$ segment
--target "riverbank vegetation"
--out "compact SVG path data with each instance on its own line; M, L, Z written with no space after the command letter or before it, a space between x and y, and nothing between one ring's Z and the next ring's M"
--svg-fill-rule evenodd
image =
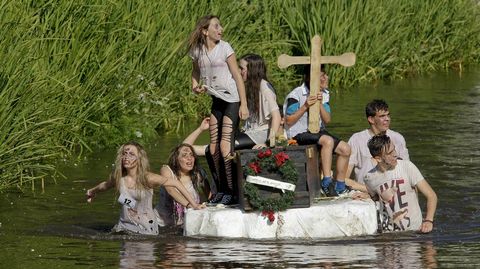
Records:
M260 54L267 60L270 78L277 89L280 101L298 79L294 68L279 70L275 59L282 53L293 55L309 55L310 38L317 32L323 39L322 55L337 55L351 51L357 54L357 63L353 68L330 67L329 71L333 86L341 88L382 79L396 79L412 74L446 68L462 69L466 65L480 62L480 5L474 0L442 1L389 0L369 1L289 1L283 0L261 1L194 1L190 0L164 1L147 0L143 1L100 0L92 1L25 1L3 1L0 5L1 26L0 55L3 63L0 68L0 189L29 186L38 179L51 178L55 173L55 162L96 148L114 145L132 139L147 141L156 136L156 131L175 131L182 127L186 121L206 115L209 110L209 97L192 95L190 82L191 62L186 53L186 41L198 18L206 14L218 14L225 28L224 37L234 48L238 57L251 51Z

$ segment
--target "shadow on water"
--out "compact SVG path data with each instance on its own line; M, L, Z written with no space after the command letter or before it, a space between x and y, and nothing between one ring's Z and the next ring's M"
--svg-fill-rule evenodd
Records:
M47 185L45 192L11 192L0 195L0 243L4 250L0 252L0 268L63 268L74 267L97 268L199 268L204 267L227 268L270 268L317 267L395 268L480 267L480 199L480 188L477 182L480 175L480 116L480 68L466 72L460 76L454 73L441 73L350 90L332 91L333 119L329 129L346 141L353 132L368 128L364 113L364 105L373 98L383 98L389 103L392 116L392 128L405 136L412 161L416 164L437 193L439 198L434 230L431 234L403 233L325 240L253 240L183 237L178 229L163 229L160 236L137 236L112 234L108 233L118 219L119 209L112 192L98 196L93 204L86 204L84 195L85 190L106 177L112 164L114 150L96 152L87 159L64 163L67 179L55 185ZM152 166L156 172L166 160L170 148L181 140L185 134L163 136L160 141L147 146ZM200 143L208 142L207 134L200 138ZM422 209L425 202L421 200Z

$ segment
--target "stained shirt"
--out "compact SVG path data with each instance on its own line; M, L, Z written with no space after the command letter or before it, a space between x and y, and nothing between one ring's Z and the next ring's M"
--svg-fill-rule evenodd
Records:
M200 77L202 85L207 86L207 93L230 103L238 102L240 101L237 87L227 63L227 58L232 55L234 51L230 44L222 40L220 40L212 50L207 51L204 46L202 50L195 50L190 52L190 56L193 61L197 61L200 69Z

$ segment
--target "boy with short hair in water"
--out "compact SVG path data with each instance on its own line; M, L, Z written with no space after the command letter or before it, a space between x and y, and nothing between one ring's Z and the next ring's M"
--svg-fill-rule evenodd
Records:
M437 204L437 195L415 165L408 160L399 160L393 143L388 136L383 133L372 138L368 141L368 147L373 158L377 161L377 165L367 173L364 179L368 192L373 199L382 201L385 208L388 213L388 219L382 225L383 231L398 231L413 230L428 233L432 231L433 227L433 222ZM422 220L422 214L418 199L417 189L425 196L427 203L426 217Z

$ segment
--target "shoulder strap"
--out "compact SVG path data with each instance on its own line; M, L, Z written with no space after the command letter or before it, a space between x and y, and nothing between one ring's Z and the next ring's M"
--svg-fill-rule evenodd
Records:
M167 167L170 171L172 175L173 178L176 179L177 179L177 178L175 174L171 168L170 169L169 165L163 165L163 167Z

